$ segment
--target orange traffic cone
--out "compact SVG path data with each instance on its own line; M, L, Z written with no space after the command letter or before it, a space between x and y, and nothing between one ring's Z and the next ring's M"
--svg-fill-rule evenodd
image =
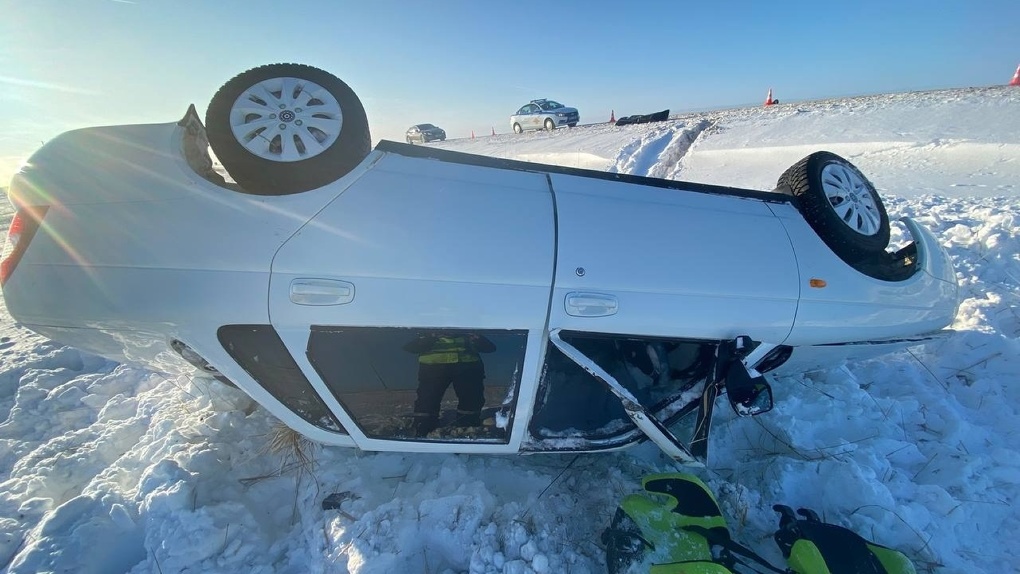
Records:
M612 124L616 122L615 114L615 110L611 110L611 116L609 122L610 123Z
M773 100L772 93L772 88L769 88L766 101L764 102L764 106L770 106L774 104L776 102Z
M1020 66L1018 66L1017 70L1009 84L1011 86L1020 86Z

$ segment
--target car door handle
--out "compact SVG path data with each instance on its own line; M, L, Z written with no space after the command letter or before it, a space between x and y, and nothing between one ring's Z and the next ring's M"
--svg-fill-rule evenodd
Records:
M347 304L354 300L355 288L352 283L340 280L302 278L291 281L289 295L291 302L300 305L322 306Z
M595 317L610 316L616 314L618 307L618 301L615 296L601 293L583 292L571 292L566 295L565 300L565 309L567 314L572 316L587 317Z

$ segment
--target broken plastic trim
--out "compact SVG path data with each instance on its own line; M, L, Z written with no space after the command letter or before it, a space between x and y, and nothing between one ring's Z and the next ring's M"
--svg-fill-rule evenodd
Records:
M647 411L634 396L611 375L580 351L559 337L559 329L551 332L549 336L551 342L565 355L607 387L609 391L619 398L627 414L638 428L667 455L676 460L685 464L703 466L702 462L698 461L688 448L664 425Z

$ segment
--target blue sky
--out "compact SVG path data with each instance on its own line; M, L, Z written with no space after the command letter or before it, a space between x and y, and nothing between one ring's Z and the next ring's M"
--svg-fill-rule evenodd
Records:
M364 101L374 139L400 139L410 124L430 121L446 129L451 138L509 131L508 115L532 98L547 97L580 108L582 123L608 120L611 109L619 116L671 108L674 112L760 104L770 86L782 102L834 96L1008 83L1020 60L1020 3L1015 0L852 1L827 3L815 1L509 2L483 0L274 2L253 0L0 0L0 187L39 144L65 130L92 125L174 121L194 102L201 113L219 86L238 73L258 65L291 61L322 67L348 82Z

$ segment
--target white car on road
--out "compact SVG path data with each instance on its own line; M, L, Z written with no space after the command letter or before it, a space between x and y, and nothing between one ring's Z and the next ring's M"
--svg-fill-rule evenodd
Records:
M510 119L511 129L518 134L530 129L551 131L559 127L575 127L579 121L579 111L575 108L566 106L556 101L545 99L536 99L521 107Z

